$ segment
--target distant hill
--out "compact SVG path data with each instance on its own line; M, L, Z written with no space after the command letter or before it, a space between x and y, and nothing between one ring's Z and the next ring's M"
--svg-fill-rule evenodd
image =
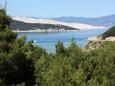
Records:
M49 30L57 30L61 29L68 30L78 30L78 29L71 27L62 25L54 24L49 24L35 23L28 23L20 21L14 20L10 23L12 24L10 25L13 30L24 30L22 31L27 30L34 30L38 29L47 30L51 29Z
M102 35L103 39L104 38L112 36L115 36L115 26L111 28L104 33Z
M115 25L115 15L109 15L111 16L107 16L95 18L91 18L77 17L66 17L52 18L55 20L63 22L74 23L81 23L93 25L100 26L111 27Z
M47 19L47 18L34 18L34 17L15 16L15 17L12 17L13 20L19 21L24 23L26 23L31 25L31 24L36 26L36 24L43 24L43 25L46 25L47 24L47 25L49 24L49 25L51 25L51 26L53 25L55 26L58 25L59 26L60 25L60 26L70 27L70 29L73 28L75 29L76 28L76 29L102 29L103 28L106 28L102 26L90 25L89 24L83 24L83 23L66 23L66 22L60 22L60 21L57 21L52 19ZM32 27L34 27L32 26ZM46 28L46 26L45 27ZM34 29L32 28L32 29ZM14 22L13 22L14 23ZM49 27L50 28L50 27ZM19 28L20 29L20 28ZM60 29L61 29L61 28Z

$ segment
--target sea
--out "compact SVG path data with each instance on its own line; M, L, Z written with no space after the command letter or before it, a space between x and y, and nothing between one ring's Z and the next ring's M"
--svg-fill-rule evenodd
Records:
M58 41L62 41L65 47L69 47L72 37L73 38L75 39L77 44L78 44L79 47L85 47L85 46L87 42L89 37L97 36L100 35L106 31L108 29L88 29L86 30L82 30L72 31L56 32L19 32L18 34L18 38L19 38L24 35L26 35L27 39L26 41L29 42L29 41L34 40L38 46L39 46L47 50L47 52L52 53L50 52L55 52L55 46Z

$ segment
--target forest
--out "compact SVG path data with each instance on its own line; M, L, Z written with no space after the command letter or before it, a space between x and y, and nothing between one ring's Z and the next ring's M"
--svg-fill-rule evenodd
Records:
M21 31L28 30L34 30L38 29L45 30L57 30L61 29L68 30L78 30L78 29L67 26L55 24L49 24L35 23L26 23L21 21L13 20L12 21L10 25L10 27L14 30L23 30Z
M104 33L102 35L103 39L104 38L112 36L115 36L115 26L114 26L108 30Z
M55 53L49 53L44 49L38 46L33 45L32 41L31 41L27 43L26 41L26 37L24 36L20 38L17 38L18 33L12 32L12 28L10 26L11 21L12 21L11 17L9 17L4 9L0 9L0 86L115 86L115 42L106 42L103 44L98 48L92 50L88 49L88 50L80 48L78 46L75 39L72 39L70 44L68 48L64 47L63 42L60 41L55 45L56 49Z

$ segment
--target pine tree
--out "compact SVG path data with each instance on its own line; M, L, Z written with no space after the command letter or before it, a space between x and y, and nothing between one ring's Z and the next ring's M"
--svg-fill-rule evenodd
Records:
M27 45L24 38L17 39L17 33L12 32L12 29L10 28L11 18L7 15L5 10L4 9L0 9L0 86L8 86L15 85L15 86L20 83L25 82L26 86L31 86L33 85L35 80L34 75L34 68L35 70L33 60L29 58L27 58L27 54L25 54L29 52L27 51L30 51L28 47L29 47L28 43Z

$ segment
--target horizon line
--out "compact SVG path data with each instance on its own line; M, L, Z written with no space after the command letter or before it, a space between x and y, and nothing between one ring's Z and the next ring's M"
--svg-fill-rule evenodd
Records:
M48 18L48 19L61 18L68 17L81 18L98 18L111 16L115 16L115 14L111 14L109 15L102 16L94 17L84 17L80 16L82 17L78 16L64 16L54 17L43 17L31 16L13 16L9 15L12 17L23 17L36 18L40 18L47 19Z

